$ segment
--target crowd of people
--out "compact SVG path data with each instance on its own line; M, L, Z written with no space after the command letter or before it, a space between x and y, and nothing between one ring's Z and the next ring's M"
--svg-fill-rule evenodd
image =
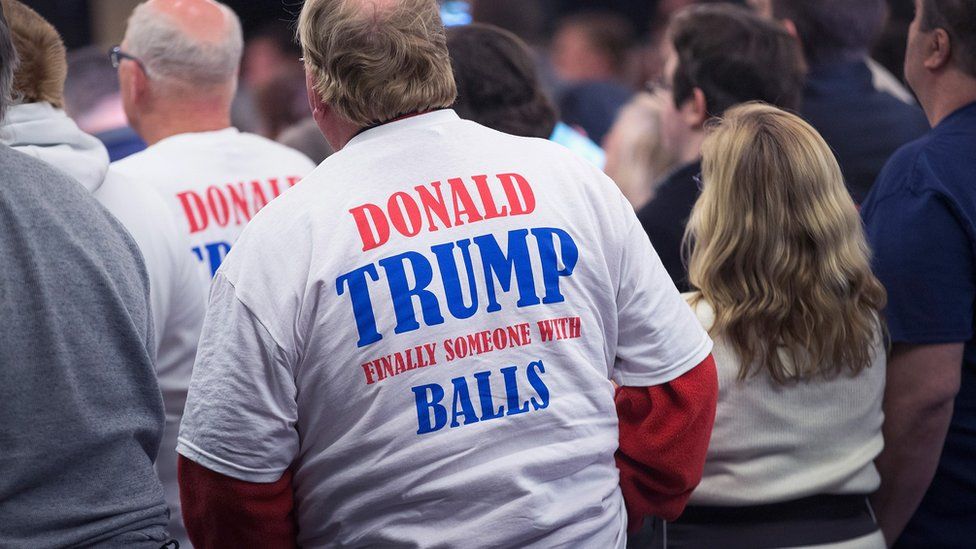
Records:
M473 22L445 28L437 0L305 0L293 25L270 23L246 39L238 15L216 0L148 0L133 9L119 46L68 51L55 27L20 0L0 0L0 484L0 547L717 547L956 548L976 540L976 141L976 0L916 0L905 47L904 81L872 57L890 14L886 0L661 1L649 25L609 13L583 12L558 20L548 46L533 31L532 3L477 2Z

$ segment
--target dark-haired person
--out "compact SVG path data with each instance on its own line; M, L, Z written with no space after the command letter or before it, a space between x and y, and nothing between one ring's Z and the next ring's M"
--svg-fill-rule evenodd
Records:
M541 85L531 52L521 39L509 32L492 25L476 24L452 27L447 30L448 47L459 96L454 107L459 116L496 130L518 136L548 139L564 145L602 169L606 159L604 152L596 143L559 120L557 110Z
M771 0L772 15L795 32L802 46L809 69L800 113L820 132L836 154L849 189L856 202L863 201L887 160L899 147L923 135L929 128L923 112L916 105L906 103L887 92L876 89L869 61L869 50L883 30L887 11L886 0Z
M155 346L148 279L140 251L125 229L77 181L46 163L0 143L0 327L0 544L4 547L124 547L158 549L168 540L165 530L169 517L161 486L153 467L164 427L164 408L154 369ZM9 108L18 56L0 3L0 122Z
M875 256L875 269L890 294L886 315L893 345L885 398L885 449L878 461L883 483L874 501L887 541L901 547L968 547L976 537L976 348L973 323L976 310L976 32L976 0L916 0L916 17L911 24L904 73L934 129L926 136L900 149L885 166L862 211Z
M800 48L796 41L782 26L766 20L746 8L724 4L690 6L676 14L669 28L669 41L673 49L665 76L683 120L693 131L692 139L702 140L704 122L737 104L758 100L790 110L799 109L805 69ZM686 267L682 258L682 241L687 220L699 193L696 177L702 169L699 160L677 168L657 189L655 197L638 211L638 217L667 270L680 290L688 290Z

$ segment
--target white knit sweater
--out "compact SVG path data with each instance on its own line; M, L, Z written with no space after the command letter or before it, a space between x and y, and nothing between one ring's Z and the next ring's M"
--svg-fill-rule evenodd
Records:
M741 382L738 378L740 361L721 334L713 334L714 345L713 354L718 369L719 395L715 425L710 442L702 481L691 497L690 505L739 506L774 503L822 494L870 494L879 487L879 477L873 461L882 449L882 402L885 381L886 357L879 338L872 366L855 377L844 374L830 381L820 380L779 386L764 372ZM693 309L704 327L710 330L714 321L714 311L703 299Z

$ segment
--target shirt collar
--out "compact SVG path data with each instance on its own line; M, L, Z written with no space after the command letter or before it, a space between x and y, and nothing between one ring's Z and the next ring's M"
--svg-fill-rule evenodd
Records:
M960 123L968 126L971 122L971 117L976 116L976 102L973 102L956 110L941 121L934 129L941 130L952 127L958 123Z
M400 119L371 128L361 132L352 138L346 145L344 149L361 143L404 131L435 126L459 120L460 118L453 109L442 109L436 111Z

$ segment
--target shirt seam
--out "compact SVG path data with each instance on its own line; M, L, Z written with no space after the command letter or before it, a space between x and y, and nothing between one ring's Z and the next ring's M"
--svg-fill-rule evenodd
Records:
M713 350L713 343L707 333L702 332L702 340L696 348L673 366L662 372L652 373L633 373L616 370L617 376L621 381L634 380L640 383L652 382L648 386L662 385L670 382L689 372L703 362ZM640 385L632 385L625 382L622 386L633 387L640 387Z
M207 461L212 465L217 465L225 467L250 475L273 476L275 475L280 476L284 470L272 469L260 469L247 467L236 464L226 459L218 457L200 448L183 437L177 437L178 445L177 450L186 457L191 457L202 458ZM193 456L186 456L187 453L194 454ZM183 451L179 451L181 445Z
M219 271L214 275L220 277L230 285L233 290L235 300L243 306L247 312L260 326L279 349L287 354L289 349L281 343L278 337L268 328L268 324L264 322L258 314L241 298L234 282L221 271Z

